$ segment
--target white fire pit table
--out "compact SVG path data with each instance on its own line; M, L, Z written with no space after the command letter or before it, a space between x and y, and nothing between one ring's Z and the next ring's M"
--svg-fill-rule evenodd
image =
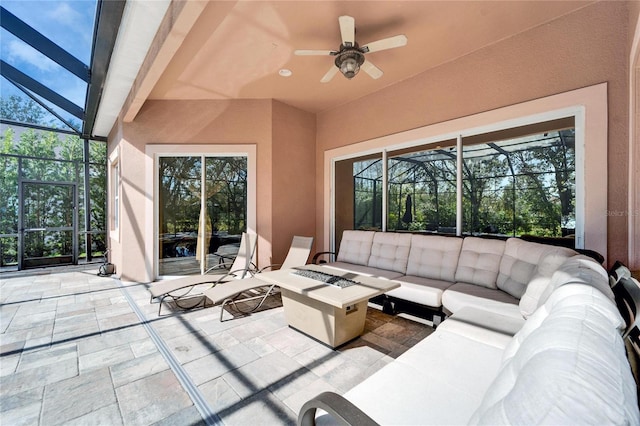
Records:
M280 287L286 319L290 327L302 332L333 348L337 347L361 335L365 324L368 299L401 286L396 282L357 274L332 268L326 268L316 265L307 265L299 268L280 270L256 274L255 277L270 284L275 284ZM307 277L299 274L314 275L314 277Z

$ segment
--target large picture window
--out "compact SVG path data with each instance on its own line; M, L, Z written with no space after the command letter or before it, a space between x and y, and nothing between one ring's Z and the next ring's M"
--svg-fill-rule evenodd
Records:
M344 229L363 229L473 235L520 236L525 235L564 237L574 235L576 230L576 169L575 130L572 119L562 119L518 128L461 138L461 152L457 140L444 140L426 145L386 152L386 169L382 155L347 159L336 162L336 240ZM458 229L458 211L461 211L462 227ZM458 191L458 178L461 185Z

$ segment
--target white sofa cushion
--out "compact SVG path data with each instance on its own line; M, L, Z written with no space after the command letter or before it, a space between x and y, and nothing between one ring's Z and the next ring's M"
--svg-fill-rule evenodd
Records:
M506 293L499 290L466 283L456 283L447 289L442 296L442 303L444 308L454 314L464 308L471 307L482 310L492 312L517 318L522 318L518 304L518 300Z
M386 293L389 296L395 297L439 309L442 305L442 294L448 288L454 284L452 282L421 277L411 276L402 276L404 277L395 278L394 281L400 282L401 286Z
M462 245L463 239L458 237L450 237L434 235L423 235L413 234L411 241L411 247L406 271L406 275L454 282L455 278L455 274Z
M361 265L367 265L371 254L371 249L375 232L374 231L344 230L337 258L337 261L346 262Z
M608 272L591 258L583 255L576 255L565 261L553 274L548 285L542 293L538 302L538 307L545 303L547 299L555 290L561 286L572 283L585 284L596 287L601 293L607 296L610 300L614 301L615 297L609 285Z
M519 299L523 296L528 284L532 278L538 271L538 266L544 257L557 258L558 262L555 263L559 266L565 259L577 254L574 250L563 247L552 246L548 245L525 241L518 238L510 238L506 241L504 252L500 264L500 268L497 280L497 287L502 290ZM548 270L549 263L544 268Z
M501 345L486 344L478 340L469 338L462 333L447 331L446 327L441 329L446 320L434 333L408 350L392 362L343 395L380 424L421 425L466 424L481 401L483 395L499 369L502 350ZM318 424L324 424L320 418Z
M526 326L539 312L534 313L516 337L521 341L517 350L505 349L506 357L498 375L487 391L481 404L470 423L477 424L640 424L635 382L632 375L621 337L616 328L621 319L614 304L593 287L577 284L570 284L557 290L545 305L544 320L531 330ZM527 334L523 339L519 334Z
M554 252L545 253L540 260L536 272L527 285L525 292L522 296L519 303L521 312L524 318L528 318L538 308L540 299L543 294L550 283L552 277L555 272L570 256L566 257L564 252Z
M371 250L371 254L368 261L368 266L398 272L405 274L411 245L411 234L405 233L383 232L376 232L373 238Z
M455 281L474 284L480 286L491 288L497 288L496 280L500 269L500 264L505 245L505 241L492 239L487 239L475 237L466 237L463 241L455 276Z
M463 323L469 325L473 325L484 330L490 331L494 333L498 333L506 337L510 340L523 326L525 322L524 318L496 312L492 312L484 309L480 309L475 307L468 306L459 310L454 314L447 318L446 323Z

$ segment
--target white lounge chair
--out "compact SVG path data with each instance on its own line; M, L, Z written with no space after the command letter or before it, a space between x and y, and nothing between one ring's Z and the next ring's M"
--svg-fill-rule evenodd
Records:
M196 303L188 306L184 305L180 306L180 300L186 298L193 299L194 296L200 296L191 293L196 286L203 284L210 284L214 287L218 283L232 279L244 279L247 275L251 275L256 272L252 261L255 251L257 239L257 235L243 232L238 253L230 267L229 272L223 275L207 275L208 273L216 271L225 270L229 267L229 263L224 263L218 264L207 270L204 275L196 275L170 280L163 281L152 285L150 289L151 297L151 304L155 298L159 300L159 307L158 314L160 316L162 303L166 297L172 299L177 306L183 309L191 309L196 307L207 300L203 297Z
M255 311L261 307L266 300L268 296L274 294L275 285L270 285L254 277L251 277L240 280L225 282L208 289L204 292L205 297L213 303L213 305L221 304L220 321L223 321L224 307L228 304L233 304L235 309L245 314ZM270 265L260 270L260 272L280 266L283 270L305 265L307 263L313 242L313 237L308 237L294 236L287 255L284 261L281 265ZM252 300L260 300L257 304L248 310L244 311L239 308L236 302L246 302ZM252 293L246 297L245 293Z

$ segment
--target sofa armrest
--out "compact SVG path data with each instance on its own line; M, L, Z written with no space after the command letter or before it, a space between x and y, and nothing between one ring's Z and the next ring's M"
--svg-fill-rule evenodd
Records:
M340 395L333 392L323 392L305 403L300 411L298 418L298 426L315 426L315 417L317 409L321 409L327 412L338 424L345 425L350 425L377 426L377 423L352 403Z
M326 263L326 261L319 260L320 257L324 255L332 255L334 258L335 260L336 253L334 252L328 251L324 251L322 252L318 252L314 255L312 259L311 264Z

